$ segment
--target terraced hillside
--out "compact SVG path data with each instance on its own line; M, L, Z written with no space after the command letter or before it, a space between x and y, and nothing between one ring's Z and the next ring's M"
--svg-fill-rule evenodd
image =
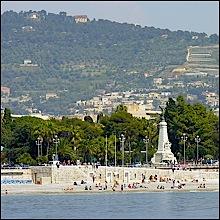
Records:
M209 73L210 74L219 74L219 45L214 45L212 46L192 46L188 48L187 61L185 66L188 70L189 69L196 71L204 71Z

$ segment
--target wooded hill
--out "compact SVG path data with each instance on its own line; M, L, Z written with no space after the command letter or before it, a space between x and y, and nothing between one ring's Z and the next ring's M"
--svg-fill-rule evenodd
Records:
M38 18L32 19L33 11L24 12L22 11L18 13L11 11L4 12L1 16L1 57L2 85L10 87L12 97L16 97L28 94L33 98L30 102L22 103L22 106L31 106L32 102L36 108L37 107L43 111L55 114L67 114L69 106L75 101L81 99L87 99L97 94L100 89L104 89L107 91L115 91L134 88L142 88L147 86L149 78L144 78L144 73L154 70L155 74L162 69L169 65L180 65L185 62L188 46L217 44L219 41L219 36L215 34L208 37L205 33L200 33L177 30L173 31L151 27L142 27L138 25L124 23L120 23L101 19L97 20L93 19L85 23L76 23L73 16L67 16L64 11L58 14L48 13L43 10L36 12ZM56 92L60 99L49 100L47 101L43 98L47 92ZM25 60L31 60L32 64L37 64L37 66L21 66ZM11 107L21 109L18 103ZM196 36L199 38L192 38Z

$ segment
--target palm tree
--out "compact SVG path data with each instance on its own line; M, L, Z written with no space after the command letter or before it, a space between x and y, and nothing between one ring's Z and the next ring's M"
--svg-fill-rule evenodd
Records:
M38 138L40 135L43 139L43 143L45 142L47 146L46 147L46 155L48 158L49 147L50 149L50 144L51 144L53 140L53 136L57 133L58 130L51 121L44 121L44 123L38 124L36 128L35 126L35 136L36 134Z

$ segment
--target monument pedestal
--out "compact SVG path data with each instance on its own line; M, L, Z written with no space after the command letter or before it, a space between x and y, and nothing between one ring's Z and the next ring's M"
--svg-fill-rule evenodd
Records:
M155 164L173 163L176 163L177 161L172 152L168 153L170 152L156 152L151 160L152 163Z

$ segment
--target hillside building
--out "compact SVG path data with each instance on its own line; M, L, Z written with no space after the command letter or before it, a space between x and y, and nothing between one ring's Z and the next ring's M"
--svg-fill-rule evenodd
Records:
M56 94L58 93L51 92L47 93L46 94L46 98L45 96L46 100L47 100L51 98L58 98L60 97Z
M7 96L11 95L10 94L10 88L5 86L1 86L1 93Z
M89 21L88 17L85 15L78 15L74 16L74 19L76 23L85 23Z

